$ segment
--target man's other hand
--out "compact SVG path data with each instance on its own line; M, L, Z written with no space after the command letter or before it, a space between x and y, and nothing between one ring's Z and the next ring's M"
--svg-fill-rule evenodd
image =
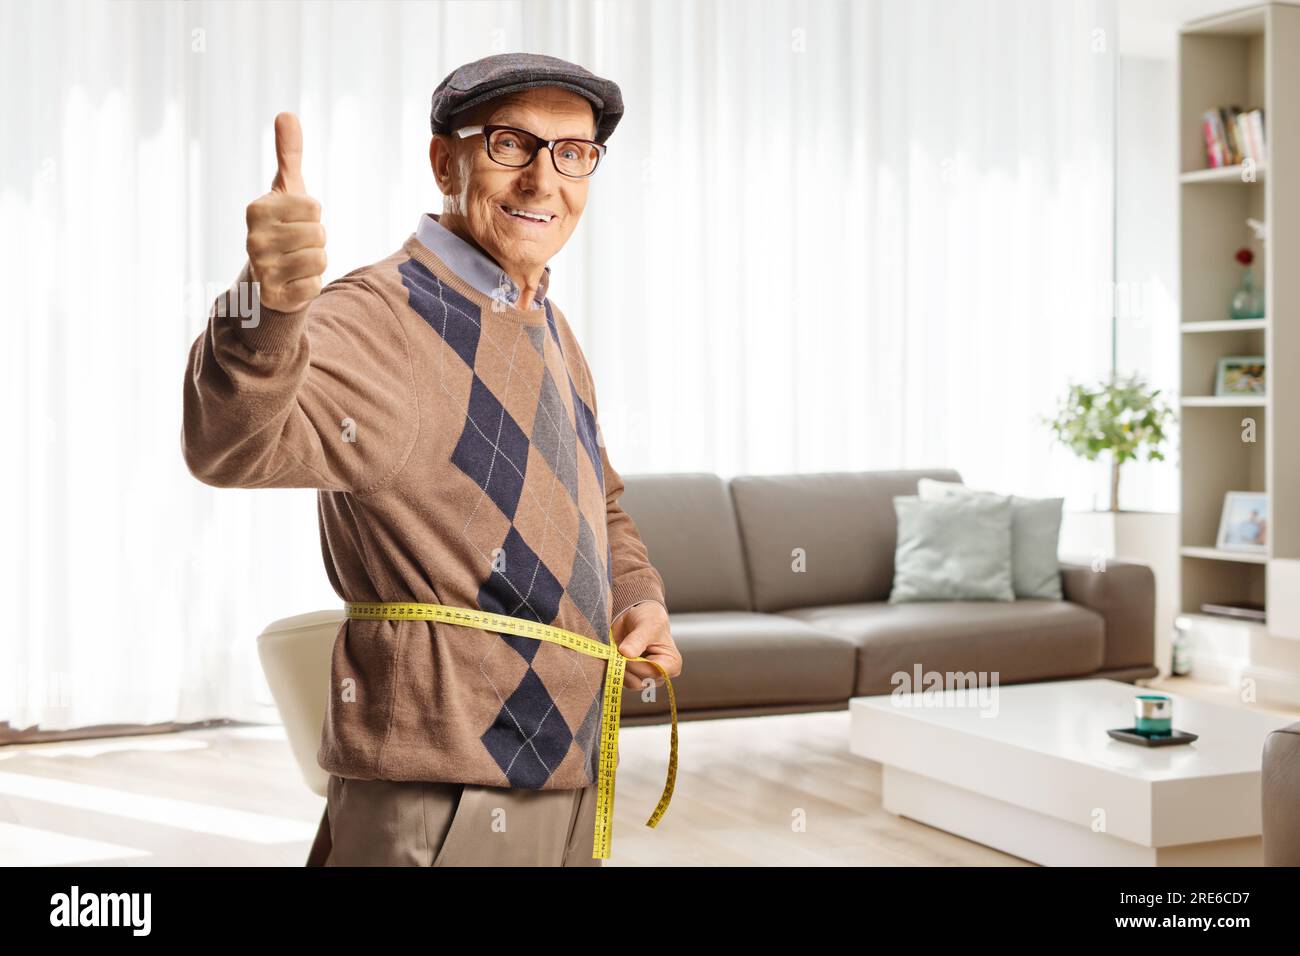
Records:
M662 604L654 601L646 601L630 608L620 616L613 626L613 639L620 652L627 658L642 657L660 664L670 678L676 678L682 672L682 659L670 633L668 613ZM649 662L630 662L625 666L624 687L630 690L642 690L647 679L652 679L655 687L664 686L664 681L658 670Z

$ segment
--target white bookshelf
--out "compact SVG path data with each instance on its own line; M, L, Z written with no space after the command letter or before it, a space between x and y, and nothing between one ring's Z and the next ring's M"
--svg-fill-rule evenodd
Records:
M1199 618L1202 603L1248 601L1265 604L1269 621L1259 631L1268 638L1300 638L1300 97L1300 6L1263 4L1186 24L1180 32L1178 50L1181 421L1180 613ZM1207 170L1200 118L1205 110L1228 105L1263 107L1267 158L1252 170L1237 166ZM1230 490L1268 493L1267 552L1260 554L1219 551L1215 546L1224 495ZM1213 395L1217 359L1231 355L1264 355L1267 394L1226 398ZM1254 280L1264 290L1266 319L1236 321L1228 318L1231 298L1242 273L1232 254L1243 245L1255 251ZM1245 219L1263 220L1268 226L1268 241L1256 241ZM1247 419L1254 421L1255 442L1242 441Z
M1246 167L1239 165L1195 170L1188 172L1183 172L1180 176L1180 183L1195 183L1206 182L1223 183L1237 181L1246 181ZM1267 169L1267 165L1262 163L1254 166L1251 172L1257 179L1262 179Z
M1267 562L1267 555L1256 553L1224 550L1213 547L1184 546L1180 549L1180 553L1184 558L1264 564Z
M1266 408L1268 403L1266 397L1262 396L1184 396L1180 401L1181 406L1186 407L1215 408ZM1237 490L1251 490L1249 489L1233 489Z
M1181 331L1188 333L1202 333L1236 331L1261 331L1266 328L1267 319L1243 319L1239 320L1205 321L1182 323Z

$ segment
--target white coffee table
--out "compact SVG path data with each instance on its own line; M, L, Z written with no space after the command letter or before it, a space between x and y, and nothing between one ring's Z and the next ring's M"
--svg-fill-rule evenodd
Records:
M1106 728L1133 727L1133 697L1147 691L1129 684L1105 680L1079 680L987 688L984 697L962 690L851 699L851 752L882 764L882 803L887 810L1028 860L1047 865L1257 865L1261 863L1261 755L1266 734L1295 720L1249 708L1213 704L1173 694L1174 727L1200 735L1192 744L1149 749L1108 738Z

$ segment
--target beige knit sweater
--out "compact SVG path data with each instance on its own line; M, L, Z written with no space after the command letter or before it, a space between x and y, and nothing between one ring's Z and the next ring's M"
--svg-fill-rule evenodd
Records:
M307 487L319 489L319 520L327 573L341 601L425 601L512 615L609 641L611 618L639 600L665 601L664 588L630 516L618 505L623 486L601 440L594 383L582 350L558 307L523 311L495 302L464 281L412 235L395 254L330 283L306 309L288 314L262 307L255 321L241 316L249 270L214 304L207 327L191 348L184 386L183 453L194 476L217 487ZM331 691L318 759L323 770L346 777L460 782L516 788L573 789L596 782L604 662L546 642L433 622L346 621L333 648Z

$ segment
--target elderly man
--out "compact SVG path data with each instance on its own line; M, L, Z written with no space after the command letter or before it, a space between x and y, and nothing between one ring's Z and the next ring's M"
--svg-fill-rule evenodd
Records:
M214 487L315 487L327 574L345 602L420 602L491 612L563 628L660 665L673 678L682 662L670 634L663 584L630 517L618 504L624 486L601 441L592 371L562 312L548 296L549 260L571 236L584 211L591 179L623 110L618 86L574 64L541 55L511 54L485 58L453 71L433 93L429 160L444 202L441 215L425 214L398 252L320 287L326 263L319 204L308 195L301 174L302 134L295 116L281 113L275 123L278 170L272 189L247 207L247 263L234 287L215 303L207 328L191 348L184 390L183 452L191 473ZM592 845L605 662L557 644L437 620L349 619L341 626L333 648L331 693L317 761L330 775L327 805L308 865L598 865ZM624 686L662 685L652 663L629 662ZM261 292L255 309L242 308L250 287Z

